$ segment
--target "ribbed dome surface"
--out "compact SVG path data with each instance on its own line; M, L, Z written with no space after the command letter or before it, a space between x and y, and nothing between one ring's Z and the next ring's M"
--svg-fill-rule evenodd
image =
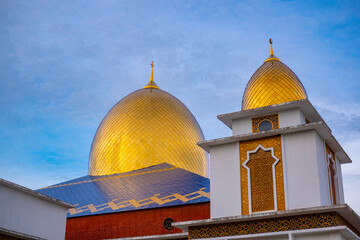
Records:
M203 134L196 120L189 110L176 98L170 94L160 89L148 85L147 87L136 91L130 94L117 103L109 112L102 121L95 135L91 149L89 163L89 175L105 175L126 172L151 166L157 164L165 162L203 176L208 176L208 155L195 143L204 139Z
M246 87L243 97L242 106L242 110L246 110L277 104L308 98L306 92L301 82L293 71L274 56L270 56L270 58L266 60L262 66L260 66L250 79Z

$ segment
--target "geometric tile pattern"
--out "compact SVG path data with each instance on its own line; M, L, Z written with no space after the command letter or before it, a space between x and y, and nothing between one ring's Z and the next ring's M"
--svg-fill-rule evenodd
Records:
M128 208L130 207L134 209L154 203L160 206L173 201L179 200L184 203L185 203L198 198L203 197L210 199L210 193L202 191L206 188L200 188L199 190L188 194L184 195L177 193L162 197L159 197L160 194L154 194L152 197L139 200L132 199L120 202L117 198L109 202L95 206L91 204L85 206L73 208L68 211L70 215L74 215L85 211L89 211L93 213L109 208L116 210L124 208Z
M279 60L266 61L262 66L259 67L249 80L244 93L242 103L242 110L246 110L277 104L303 99L307 98L306 92L302 84L299 79L293 71Z
M347 226L358 234L360 234L338 214L334 212L306 215L268 219L238 222L234 223L228 223L212 225L189 227L189 239L209 238L214 237L234 236L243 235L285 231L296 230L310 229L331 227L338 226Z
M272 170L272 166L276 160L272 156L271 151L265 151L261 148L259 148L258 151L249 155L250 161L246 164L249 169L250 173L251 197L251 203L252 212L257 212L264 211L275 210L274 203L274 185L273 187L274 178Z
M41 189L37 190L39 192L72 204L77 207L68 211L68 217L74 217L135 210L196 203L205 202L209 202L210 183L209 179L166 163L162 163L157 165L125 173L100 176L91 176L89 175Z
M279 128L278 115L279 114L272 114L274 115L270 115L254 118L252 118L252 133L259 132L259 127L260 123L266 120L270 121L272 124L272 129L277 129Z
M275 136L271 137L253 140L241 142L239 143L240 151L240 156L241 196L241 200L242 214L245 215L249 214L249 199L248 184L247 169L243 165L247 158L247 152L255 150L260 144L265 148L273 148L273 155L280 160L275 166L276 194L277 206L277 210L280 211L285 210L285 199L284 188L283 167L282 159L281 136ZM269 200L270 198L274 199L274 195L274 191L261 191L263 185L268 186L269 182L262 182L260 183L254 183L255 189L251 189L251 194L257 193L256 198L252 198L252 205L254 206L254 202L253 201L257 201L260 205L255 203L255 207L256 206L261 207L252 210L260 211L264 211L274 209L274 200L272 202L272 208L268 206L271 202ZM273 186L272 179L273 179L272 172L265 166L260 165L258 169L254 171L258 175L257 178L260 182L261 179L265 181L271 179L271 186ZM257 160L255 159L258 163L262 158L267 160L267 156L259 155ZM250 157L256 157L252 154L250 154ZM264 203L268 203L262 206L260 206Z

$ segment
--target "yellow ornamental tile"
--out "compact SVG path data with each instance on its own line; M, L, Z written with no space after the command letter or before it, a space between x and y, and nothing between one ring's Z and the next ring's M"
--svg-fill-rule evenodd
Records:
M266 148L274 148L274 154L279 160L275 167L276 187L277 209L280 211L285 209L284 184L283 173L281 140L280 136L276 136L267 138L240 142L240 161L241 169L240 167L241 183L241 192L242 214L249 214L249 199L248 184L247 171L243 165L243 164L247 159L247 151L253 151L260 144ZM258 198L252 198L253 212L270 210L270 204L269 206L263 203L265 202L274 204L274 202L269 201L270 198L274 198L274 195L270 192L265 191L259 186L259 189L255 188L251 190L251 194L254 194L258 196ZM259 173L258 176L265 176L270 173ZM264 182L260 185L270 185ZM262 183L262 179L256 179L261 182ZM267 157L261 156L264 160ZM263 170L262 168L258 168L259 171ZM251 157L256 155L251 154L250 153ZM266 200L262 198L266 198Z
M117 103L109 112L102 121L95 135L91 149L89 163L89 175L105 175L126 172L147 167L165 162L203 176L208 176L208 155L195 143L204 139L203 134L196 120L189 110L178 99L166 92L156 87L150 82L147 87L136 91L127 96Z

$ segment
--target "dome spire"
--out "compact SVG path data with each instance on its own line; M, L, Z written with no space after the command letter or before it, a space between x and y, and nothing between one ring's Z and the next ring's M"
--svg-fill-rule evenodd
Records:
M263 62L266 62L272 60L280 61L280 59L279 59L275 56L274 56L272 43L272 39L270 37L269 41L270 45L270 56Z
M257 69L248 82L243 95L242 106L242 110L248 110L278 104L295 101L308 98L304 87L299 79L293 71L283 63L275 56L274 56L272 44L272 39L269 39L270 45L270 55L261 66Z
M142 88L154 88L159 89L159 88L154 81L153 71L154 65L153 61L152 60L151 67L151 71L150 82L145 86Z

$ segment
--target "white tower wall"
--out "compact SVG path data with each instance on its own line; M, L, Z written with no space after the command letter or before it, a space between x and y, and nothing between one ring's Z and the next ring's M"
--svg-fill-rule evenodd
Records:
M283 157L285 162L284 166L284 170L286 182L286 191L287 205L288 209L293 209L319 206L330 205L330 197L326 164L324 142L313 129L310 131L288 134L283 136Z
M293 108L295 109L290 109L282 111L279 112L279 128L287 127L292 126L300 125L301 124L305 124L305 117L301 110L298 108Z
M241 197L240 174L240 168L239 143L233 143L215 146L211 148L211 171L210 182L211 190L210 188L211 199L210 204L211 214L211 218L230 216L241 215Z
M339 199L340 197L339 202L340 204L344 204L345 203L344 192L343 183L342 172L341 165L338 159L336 159L337 172L338 176L338 181L339 195Z
M236 119L232 121L232 125L233 135L239 135L243 134L250 133L252 132L251 119L249 116L248 118L244 118Z

